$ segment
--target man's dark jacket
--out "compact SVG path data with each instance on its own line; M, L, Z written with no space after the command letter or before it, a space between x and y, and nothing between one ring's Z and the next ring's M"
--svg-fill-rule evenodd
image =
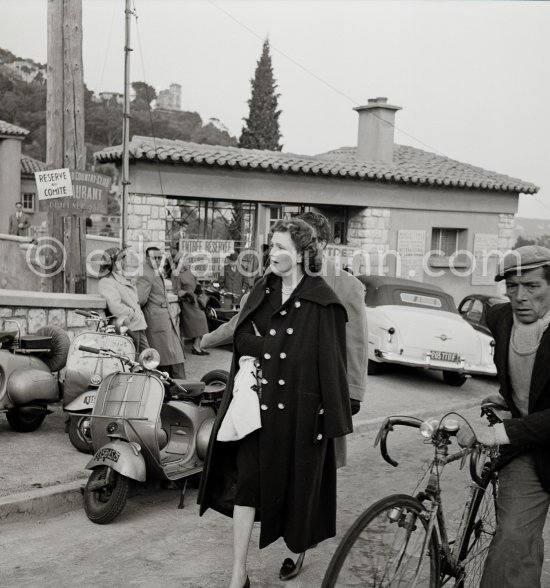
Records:
M540 342L533 368L530 389L528 415L522 416L513 401L509 370L508 354L513 322L512 309L510 303L494 306L487 314L487 323L495 339L495 354L494 358L500 385L500 391L512 413L512 419L504 419L504 426L511 443L509 446L502 446L503 459L527 451L534 455L538 476L545 490L550 491L550 328L545 331Z

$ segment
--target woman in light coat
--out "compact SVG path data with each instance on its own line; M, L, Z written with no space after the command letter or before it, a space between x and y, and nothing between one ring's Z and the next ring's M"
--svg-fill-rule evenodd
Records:
M109 313L115 317L124 319L125 323L128 328L128 335L133 339L137 355L149 345L145 332L147 324L139 303L137 288L131 277L132 273L128 263L127 249L110 248L104 252L104 260L101 267L101 271L107 274L98 281L98 293L105 298Z

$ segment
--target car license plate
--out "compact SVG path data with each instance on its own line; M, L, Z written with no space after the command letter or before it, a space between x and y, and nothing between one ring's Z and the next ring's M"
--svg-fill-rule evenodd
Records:
M458 354L449 352L441 351L435 351L431 350L430 355L432 360L459 363L460 359Z

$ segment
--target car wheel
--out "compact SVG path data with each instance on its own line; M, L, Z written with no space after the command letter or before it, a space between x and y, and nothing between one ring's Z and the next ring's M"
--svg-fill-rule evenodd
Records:
M381 362L377 362L369 359L368 361L368 365L367 370L368 375L377 375L381 374L384 368L384 364Z
M462 374L455 372L447 371L443 371L443 379L446 384L451 386L458 387L462 386L466 382L467 378L464 374Z
M15 408L6 412L6 417L10 426L14 431L23 433L32 432L39 428L45 418L46 414L26 414L17 408Z

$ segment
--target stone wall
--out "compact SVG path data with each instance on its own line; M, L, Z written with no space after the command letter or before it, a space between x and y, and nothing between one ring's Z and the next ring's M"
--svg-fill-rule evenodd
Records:
M165 199L161 196L129 194L128 199L128 211L127 244L139 253L144 253L148 246L156 246L164 250L166 239L166 216Z
M515 220L515 216L512 214L499 214L498 231L498 247L500 251L507 251L513 249L515 242L514 234Z
M363 255L368 255L368 261L356 255L354 259L354 274L370 273L374 274L378 273L387 274L389 270L385 262L380 266L380 260L385 260L384 253L389 250L391 209L367 207L349 219L348 228L348 246L357 251L362 251Z
M47 325L59 326L67 332L71 340L79 333L96 329L96 323L86 321L86 318L75 313L76 309L95 310L105 317L106 307L105 300L99 296L90 295L39 293L0 289L0 331L9 331L16 330L16 325L6 321L13 320L19 324L22 334L35 334L38 328ZM169 294L170 309L171 315L177 318L179 314L179 306L175 295Z

